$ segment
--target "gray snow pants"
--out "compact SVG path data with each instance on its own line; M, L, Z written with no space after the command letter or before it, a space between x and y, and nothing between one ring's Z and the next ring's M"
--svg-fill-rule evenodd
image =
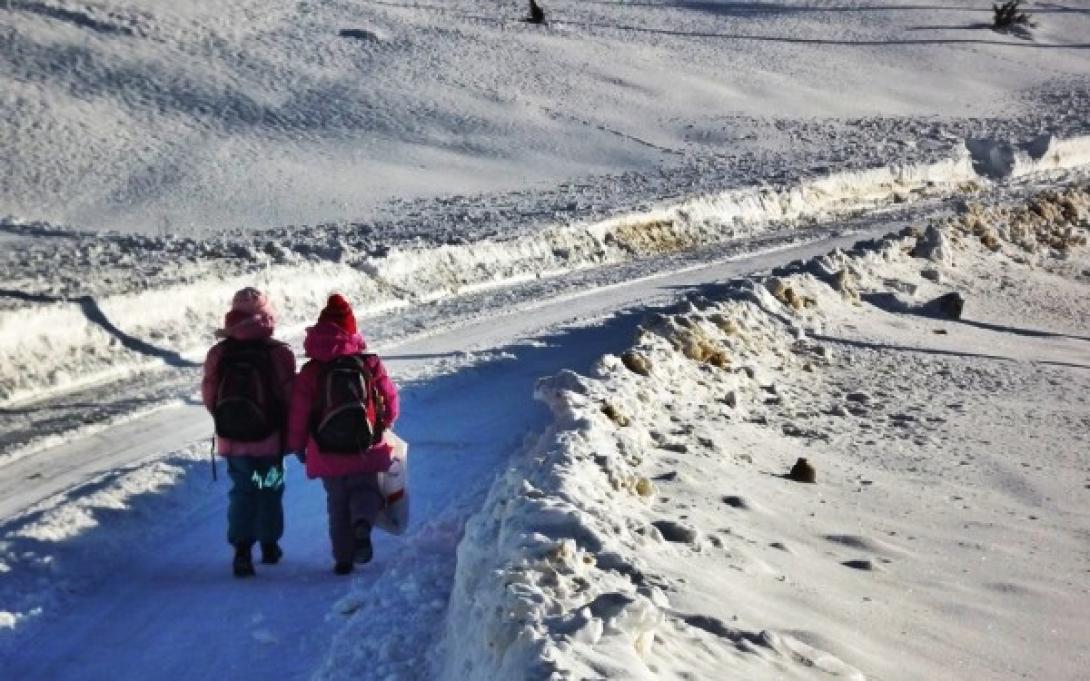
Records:
M378 484L377 473L367 473L338 477L323 477L322 481L327 495L327 507L329 522L329 529L334 560L338 563L352 563L354 554L356 533L357 528L368 533L384 503Z

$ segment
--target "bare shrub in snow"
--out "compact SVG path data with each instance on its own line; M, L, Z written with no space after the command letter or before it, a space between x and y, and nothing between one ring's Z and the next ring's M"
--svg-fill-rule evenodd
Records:
M1000 251L1004 241L1030 253L1051 252L1063 254L1073 247L1085 245L1090 224L1090 187L1072 187L1062 191L1042 191L1025 204L987 207L977 203L968 204L963 214L954 219L948 226L951 233L978 238L984 246L994 251Z
M727 335L735 335L740 332L740 328L735 320L719 313L710 316L709 320L715 324Z
M1008 30L1018 27L1022 27L1031 28L1035 26L1031 16L1028 12L1022 11L1021 4L1021 0L1008 0L1000 5L993 3L993 28L1000 30Z
M690 359L720 368L725 368L729 366L731 361L722 345L712 338L699 326L694 324L687 326L677 324L665 329L665 336L677 350ZM678 318L679 322L685 318Z
M655 219L641 222L634 222L617 227L606 239L632 253L640 255L651 255L675 252L691 248L699 242L695 233L687 233L672 220L666 219Z
M772 277L766 283L766 287L779 302L797 311L816 305L816 300L812 298L799 295L794 288L788 285L781 279L777 277Z
M787 477L793 481L805 483L816 483L816 471L806 458L799 457L787 476Z
M541 24L545 23L545 17L544 10L537 4L535 0L530 0L529 6L530 14L528 18L524 21L534 24Z
M623 427L628 425L630 421L614 404L607 402L602 407L602 413L619 426Z
M646 356L632 351L627 351L621 355L621 360L625 367L633 372L643 376L649 376L651 371L651 362Z

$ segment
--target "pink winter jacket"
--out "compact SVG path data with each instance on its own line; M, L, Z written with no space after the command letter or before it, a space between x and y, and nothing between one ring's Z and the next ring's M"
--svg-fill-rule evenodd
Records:
M305 451L307 476L311 479L321 477L340 477L354 474L387 471L390 467L392 450L389 445L382 443L359 455L350 455L322 452L310 433L311 418L320 375L326 363L340 356L358 354L366 351L366 342L360 334L349 334L336 325L328 322L320 322L308 329L304 344L306 355L311 359L303 366L294 383L288 422L288 448L292 451ZM378 415L385 429L393 425L399 414L398 396L396 387L389 377L380 359L374 355L366 355L366 363L383 398L386 413Z
M273 369L276 374L272 383L276 392L275 396L285 408L289 403L295 371L295 361L294 354L288 345L271 338L273 330L269 325L245 324L233 331L230 337L241 341L262 341L269 344ZM282 429L261 441L255 442L243 442L216 436L216 449L222 456L278 456L284 453ZM203 402L210 414L214 408L219 381L219 364L224 351L224 343L220 342L211 347L206 357L201 388Z

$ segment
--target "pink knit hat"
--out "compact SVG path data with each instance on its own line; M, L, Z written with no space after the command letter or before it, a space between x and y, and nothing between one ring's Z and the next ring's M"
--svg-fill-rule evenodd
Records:
M235 293L232 302L230 311L225 315L224 328L215 334L221 337L238 337L253 338L271 335L275 324L275 311L265 294L252 287L246 287Z

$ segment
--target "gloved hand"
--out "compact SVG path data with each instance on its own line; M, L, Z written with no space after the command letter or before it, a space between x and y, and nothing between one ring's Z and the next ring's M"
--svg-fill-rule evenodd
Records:
M301 451L290 452L286 452L284 456L285 458L289 457L294 456L299 460L300 464L305 464L306 458L304 451L300 450Z

